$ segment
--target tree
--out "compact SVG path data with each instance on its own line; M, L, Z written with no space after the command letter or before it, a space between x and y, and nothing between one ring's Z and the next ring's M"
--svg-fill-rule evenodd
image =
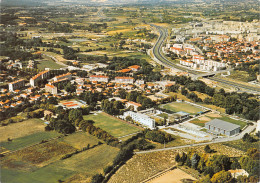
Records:
M82 115L82 111L78 109L73 109L69 111L69 117L68 115L69 120L73 122L77 120L78 119L82 120L83 119Z
M232 176L230 172L222 170L222 171L219 172L213 175L214 176L210 179L212 183L228 183L232 182Z
M195 153L192 157L191 160L191 164L192 168L197 169L198 164L200 159L200 156L199 155Z
M100 183L104 180L104 176L101 174L97 174L93 176L91 182L92 183Z
M212 153L213 151L210 147L209 145L206 145L204 149L205 152L208 153Z
M180 156L178 152L177 155L175 157L175 161L178 162L180 161Z

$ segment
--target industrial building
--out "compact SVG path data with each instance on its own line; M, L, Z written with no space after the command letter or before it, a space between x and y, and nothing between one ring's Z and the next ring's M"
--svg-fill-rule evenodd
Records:
M240 126L235 124L230 123L222 120L216 119L214 119L210 121L206 123L205 122L205 127L209 132L218 133L216 134L221 134L225 135L230 136L237 134L240 132Z

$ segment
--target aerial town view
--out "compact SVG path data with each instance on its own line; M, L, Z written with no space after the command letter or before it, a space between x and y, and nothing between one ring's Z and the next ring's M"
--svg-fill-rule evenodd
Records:
M0 0L1 13L0 22L0 183L256 183L260 182L260 47L259 0Z

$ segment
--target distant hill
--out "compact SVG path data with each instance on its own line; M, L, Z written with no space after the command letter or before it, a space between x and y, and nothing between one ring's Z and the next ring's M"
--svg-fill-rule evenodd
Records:
M65 4L77 4L96 5L101 5L99 6L108 5L113 5L132 4L152 4L159 5L157 4L176 3L192 3L197 2L195 3L204 2L215 2L220 3L239 2L245 2L245 0L0 0L1 5L8 6L41 6L46 5ZM253 1L258 2L257 0L246 0L249 1Z

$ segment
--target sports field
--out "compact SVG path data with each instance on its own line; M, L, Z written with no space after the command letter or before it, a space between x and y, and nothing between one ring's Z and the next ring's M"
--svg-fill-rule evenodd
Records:
M129 124L119 119L113 117L105 113L100 113L96 114L93 114L84 116L84 119L87 120L92 120L95 122L94 125L106 131L110 134L116 137L119 137L141 131L139 128Z
M195 114L203 110L199 108L187 103L181 102L174 102L167 104L159 106L161 107L168 110L175 112L177 112L181 111L186 112L191 114Z
M42 61L38 61L37 64L37 68L41 70L45 70L45 68L55 69L59 69L65 67L61 65L60 65L55 62L51 60L40 60Z

